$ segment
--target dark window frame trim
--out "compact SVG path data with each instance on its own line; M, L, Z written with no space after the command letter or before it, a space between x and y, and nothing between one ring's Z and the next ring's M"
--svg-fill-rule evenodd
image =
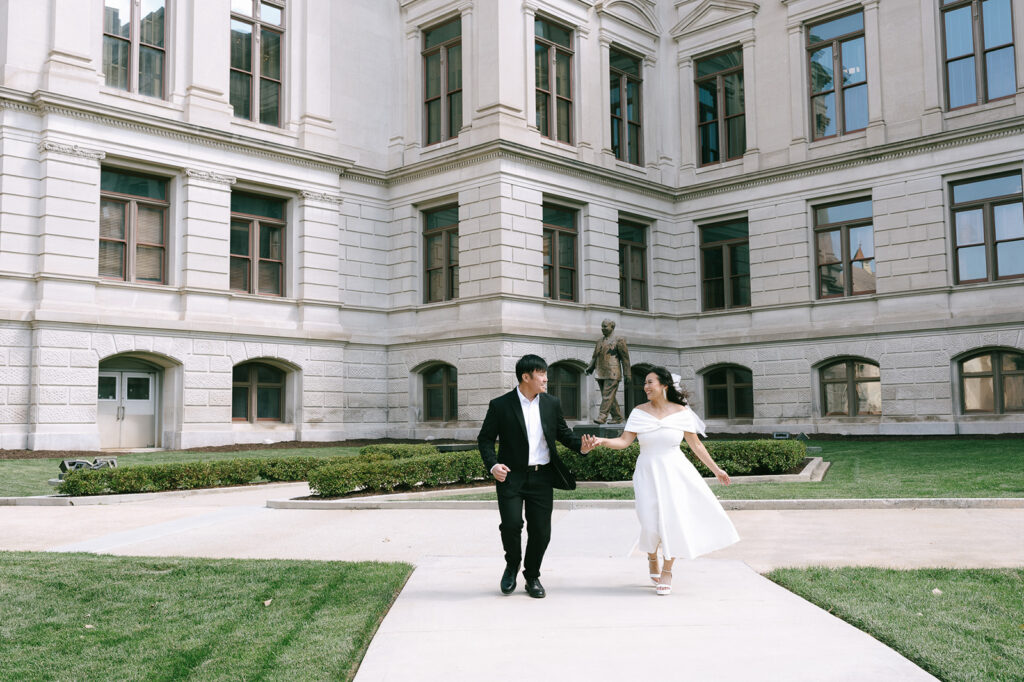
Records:
M122 202L126 205L125 218L125 240L105 239L101 234L98 238L99 242L107 241L123 243L125 247L125 257L120 278L101 275L98 276L105 281L165 286L169 284L168 260L169 256L169 225L171 201L109 191L100 190L100 204L105 199ZM138 208L140 204L146 206L156 206L163 209L162 222L162 232L163 244L159 245L163 252L161 263L162 278L160 283L146 280L140 281L135 280L135 267L139 243L137 237L137 222ZM122 172L150 177L164 182L169 196L171 184L169 179L135 171L123 170ZM142 241L141 245L154 247L158 245ZM116 172L122 170L108 166L107 169Z
M992 347L973 350L955 359L958 381L960 414L965 416L990 415L1023 414L1024 410L1006 410L1005 403L1004 384L1003 379L1005 373L1013 376L1024 376L1024 370L1013 370L1007 371L1002 369L1002 356L1007 354L1024 355L1024 351L1010 347ZM993 377L993 411L973 410L967 410L966 403L965 378ZM987 355L993 355L992 372L975 372L966 375L963 367L966 362Z
M543 200L542 205L542 210L544 205L556 206L573 212L573 229L542 222L542 244L545 230L552 232L551 245L551 266L544 265L542 252L542 277L544 269L551 267L551 274L549 278L549 290L544 292L543 297L553 302L580 302L580 265L581 209L574 206L556 201ZM559 249L557 236L561 233L572 234L574 238L573 253L573 267L561 266L559 262ZM565 299L560 297L559 284L560 280L559 273L561 269L573 270L573 298Z
M233 371L240 366L247 366L249 373L249 378L247 382L237 382L232 379L232 390L236 387L246 387L248 391L247 402L247 418L237 418L232 416L231 421L237 424L245 423L254 424L261 422L285 423L285 401L286 397L285 390L288 379L287 375L291 371L257 359L243 361L232 368ZM260 387L267 388L278 388L280 395L281 418L258 418L258 395ZM271 368L282 373L281 384L273 382L258 382L258 372L260 366Z
M285 219L279 219L233 211L229 212L229 226L237 220L249 222L249 256L231 254L229 244L229 291L233 293L280 298L286 298L287 272L289 251L288 240L289 236L287 215L288 201L282 197L261 194L244 190L237 190L243 193L279 200L284 203ZM259 252L260 229L264 226L282 229L281 248L283 257L279 260L260 257ZM280 294L260 292L258 282L260 261L276 262L281 264L279 280ZM230 286L230 258L246 258L249 262L250 286L248 290L236 289Z
M458 203L433 205L420 210L423 227L421 233L423 240L423 300L424 304L446 302L459 299L458 292L453 289L452 268L459 268L458 264L452 265L448 258L450 251L450 239L453 232L457 239L459 235L460 219L452 224L431 229L426 228L427 214L434 212L452 208L458 209ZM442 245L444 256L444 264L438 268L428 268L427 238L438 234L442 235ZM444 295L441 299L431 300L430 296L429 277L430 271L439 269L443 271L442 284L444 291Z
M1004 96L993 98L988 98L987 68L985 64L985 57L987 53L1013 46L1016 61L1016 44L1014 40L989 48L984 47L984 23L983 0L954 0L945 5L939 0L939 22L941 34L940 52L943 66L941 77L943 84L945 111L950 112L959 111L989 103L1012 99L1017 95L1016 91ZM946 55L947 36L944 15L949 12L963 8L971 6L973 52L969 55L963 55L950 59ZM949 74L948 67L951 62L960 61L969 57L975 59L975 101L955 107L950 107ZM1011 27L1013 26L1013 1L1009 2ZM1011 39L1014 33L1011 28Z
M697 224L698 242L700 253L700 261L701 305L703 312L714 312L749 309L753 307L752 302L746 305L731 305L733 289L732 285L731 258L733 247L744 244L748 245L748 271L749 269L749 219L746 215L742 219L747 223L748 231L746 238L737 238L708 242L704 241L704 229L740 220L739 216L732 219L717 219L710 222ZM706 276L705 257L705 250L723 248L723 295L724 307L707 307L706 292L706 282L710 279ZM752 282L752 275L748 272L747 277Z
M423 115L422 132L425 149L459 137L462 128L454 133L450 130L450 111L449 98L455 92L464 93L464 85L455 90L448 90L448 50L456 45L462 46L463 36L461 30L462 14L458 13L432 21L420 29L421 45L421 66L422 104L421 111ZM430 100L426 99L426 59L435 52L439 52L440 87L438 96ZM434 30L456 21L460 21L460 31L459 35L429 48L425 48L426 34L430 31ZM440 138L433 142L429 142L429 118L426 112L428 103L434 99L441 100L441 125Z
M694 77L696 136L695 146L697 153L698 169L713 166L720 166L725 163L742 159L746 153L746 143L744 143L744 153L737 156L729 156L727 125L728 120L742 116L746 123L746 83L744 78L743 112L726 116L724 78L735 73L744 74L743 51L743 44L736 44L698 57L693 60L695 75L697 70L697 64L706 59L710 59L739 50L741 59L738 66L718 71L703 77ZM716 91L716 108L719 114L714 121L702 123L700 119L700 84L715 81ZM705 163L701 161L703 154L701 142L701 128L712 123L717 124L719 128L718 141L720 151L718 160Z
M644 242L636 242L618 237L620 256L620 307L627 310L649 311L649 284L648 237L651 231L651 223L620 216L618 222L619 226L624 222L640 227L643 231L644 237ZM634 277L632 270L632 260L629 256L634 249L642 250L643 273L641 278ZM642 283L641 302L637 305L631 299L631 284L634 280ZM626 249L626 259L621 256L623 247Z
M143 44L141 38L141 11L139 3L135 0L131 0L130 37L126 40L129 44L129 61L128 65L129 79L129 87L125 90L104 84L104 87L122 92L126 92L143 97L149 97L166 101L168 98L170 65L169 54L170 49L169 28L170 5L176 0L165 0L164 9L163 37L164 47L158 47L148 44L144 44L147 48L160 51L164 54L163 72L161 80L161 92L157 97L139 92L139 82L141 62L140 52ZM108 37L121 41L126 41L123 37L107 33L105 18L106 4L102 4L101 27L101 52L102 53L102 39ZM101 70L103 67L101 54Z
M856 384L863 383L878 382L881 387L881 368L878 362L859 356L841 356L832 358L818 365L817 369L820 398L820 413L823 418L854 418L877 417L882 416L881 405L878 413L859 414L859 402L856 390ZM827 385L846 384L847 406L847 412L843 414L828 412ZM879 369L879 376L857 379L853 363L869 364ZM828 369L839 364L845 364L846 376L844 380L826 380L823 373Z
M622 115L617 117L609 111L610 119L618 124L621 155L616 153L615 158L624 163L635 166L642 167L645 162L643 135L644 127L644 118L643 73L645 57L622 47L617 44L612 44L609 48L609 75L614 75L618 77L618 85ZM636 124L638 130L636 155L638 159L635 163L628 158L632 148L628 142L630 121L628 117L628 108L627 101L628 83L632 79L637 85L638 100L636 105L638 110L638 120ZM639 66L639 76L634 76L612 66L610 60L612 51L636 60Z
M418 372L422 386L422 398L423 402L422 421L432 423L445 423L458 421L458 368L449 363L440 361L435 361L423 366ZM440 389L442 399L442 418L431 418L428 413L428 397L427 392L432 389ZM444 369L441 384L428 384L426 374L440 367ZM456 393L455 405L451 405L450 392L453 387ZM450 372L454 372L455 379L453 384L449 376Z
M810 206L812 213L812 247L814 254L816 300L830 300L877 294L877 278L876 288L870 291L853 292L852 269L854 262L850 253L849 229L867 226L872 226L872 244L874 244L874 203L872 195L814 204ZM839 263L844 267L844 293L838 294L822 295L821 282L821 265L818 249L818 237L820 233L833 231L840 229L841 252ZM852 203L859 203L864 201L871 201L872 212L871 217L837 222L817 224L817 210ZM877 257L873 255L869 260L877 261Z
M585 408L583 394L583 380L584 370L579 362L571 360L562 360L550 364L548 370L550 376L551 369L556 368L568 371L573 374L575 380L575 384L564 384L561 382L555 382L554 386L559 389L568 386L575 386L576 396L576 405L578 414L574 415L567 413L564 414L565 419L569 421L579 421L584 419L583 414ZM561 395L559 390L549 391L561 400ZM565 411L563 402L563 413Z
M1009 241L1020 241L1021 238L996 241L993 211L996 206L1014 203L1024 203L1024 190L1019 194L1002 195L968 202L954 203L954 188L959 185L999 178L1017 176L1021 178L1024 188L1024 170L1011 170L985 175L980 175L949 181L949 215L951 239L953 277L955 285L984 283L1024 279L1024 274L999 277L996 248L997 244ZM961 248L957 240L956 225L956 216L958 212L978 209L982 209L983 234L986 262L986 277L972 280L959 280L959 252ZM978 244L966 245L977 246Z
M866 130L871 120L866 122L864 127L847 130L845 126L845 89L868 85L867 60L866 22L862 29L814 43L810 43L810 31L812 27L864 12L864 6L859 6L822 17L804 23L805 60L808 112L809 135L811 143L820 141L838 139L845 135ZM846 87L841 83L842 65L842 42L861 36L865 41L865 80ZM814 97L830 93L836 93L836 134L815 137L814 113L812 104ZM813 91L811 68L811 56L813 52L831 44L833 52L833 84L831 90L824 90L817 93Z
M575 145L576 133L575 126L577 82L575 71L576 65L576 55L575 44L578 31L574 25L538 12L534 19L549 23L569 32L572 48L567 48L533 33L534 59L537 58L535 46L539 43L545 45L549 79L549 90L542 90L535 81L534 100L538 91L547 94L548 135L541 132L542 137L561 144ZM560 51L569 57L569 98L557 96L557 83L556 60ZM557 112L557 103L559 99L569 101L568 132L568 140L559 140L557 134L558 125Z
M287 57L288 53L287 37L288 31L287 23L288 5L287 0L252 0L254 12L250 17L233 11L229 12L229 41L230 39L230 22L236 20L250 24L253 28L250 58L251 71L244 72L231 66L229 53L229 79L231 72L247 73L251 79L250 88L250 106L249 117L245 118L232 115L232 119L239 119L254 124L267 126L271 128L285 128L285 109L287 101L284 82L284 77L288 69ZM262 76L262 33L266 25L267 30L280 34L280 44L281 58L280 69L281 77L277 80ZM260 120L260 88L262 80L275 81L279 87L278 120L277 124L265 123ZM262 21L258 15L258 8L263 2L281 10L281 26ZM230 84L228 96L230 107L230 91Z
M751 411L750 415L737 413L736 389L749 386L753 396L754 384L753 370L737 363L720 363L708 367L700 372L704 391L703 395L706 412L705 416L709 419L747 420L754 419L756 402L751 401ZM725 389L727 393L727 416L713 415L709 412L711 403L709 392L712 388ZM709 380L710 373L726 369L726 384L711 384ZM736 382L735 370L741 370L750 374L751 378L750 382Z

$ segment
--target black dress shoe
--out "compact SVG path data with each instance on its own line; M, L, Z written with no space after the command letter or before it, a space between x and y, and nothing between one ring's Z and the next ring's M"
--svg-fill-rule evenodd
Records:
M500 585L501 592L506 595L512 593L516 587L516 574L518 569L517 567L507 566L503 574Z
M525 578L525 588L529 595L534 598L544 598L546 594L545 590L538 578Z

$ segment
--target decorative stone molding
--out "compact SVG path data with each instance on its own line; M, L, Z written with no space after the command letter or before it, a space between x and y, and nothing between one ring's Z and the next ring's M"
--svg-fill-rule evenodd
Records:
M59 143L48 140L42 140L38 145L38 150L41 154L46 152L63 154L76 157L97 161L104 159L107 154L102 151L87 149L75 144L71 144Z
M303 198L308 201L318 201L326 203L333 203L339 205L343 203L343 198L339 195L303 190L300 193Z
M235 177L203 170L188 168L185 171L186 175L191 178L222 184L231 185L235 184L237 178Z

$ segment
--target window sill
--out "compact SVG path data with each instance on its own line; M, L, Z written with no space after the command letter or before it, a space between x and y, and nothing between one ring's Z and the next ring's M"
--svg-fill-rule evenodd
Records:
M258 131L288 138L297 141L299 136L294 132L283 126L273 126L252 121L231 115L231 126L243 128L253 131Z
M453 138L421 147L420 152L421 158L430 158L452 150L454 148L458 147L459 143L459 136Z
M578 147L575 145L569 144L541 136L540 141L541 145L564 152L568 152L574 154L578 153Z
M742 156L741 158L715 163L708 164L701 166L697 166L695 169L695 174L700 175L714 172L715 171L736 168L742 168L744 162Z
M167 110L168 112L183 113L184 107L180 105L174 104L166 99L162 98L148 96L133 92L109 87L101 86L99 94L122 100L125 100L151 107Z
M859 140L866 141L867 133L867 128L823 139L815 140L808 142L808 149L813 150L826 149L832 146L841 145L841 144Z
M943 119L946 121L956 121L960 119L968 119L972 118L976 115L1001 109L1010 109L1010 115L1015 114L1016 97L1012 96L1008 96L1000 99L983 103L963 107L952 110L943 110Z

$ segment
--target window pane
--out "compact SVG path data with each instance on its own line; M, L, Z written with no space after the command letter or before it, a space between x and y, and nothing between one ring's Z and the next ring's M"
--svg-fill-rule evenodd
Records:
M281 80L281 34L273 31L263 30L261 33L261 66L260 73L261 77L276 80Z
M237 192L232 192L231 199L231 212L240 213L282 220L284 216L285 201L268 197Z
M458 206L451 206L443 208L424 212L425 222L425 230L430 230L437 229L458 224Z
M248 72L252 72L252 25L242 21L232 20L231 25L231 40L230 61L231 68Z
M723 78L725 113L726 116L730 116L744 113L744 82L742 72L728 75Z
M871 199L862 200L822 207L816 209L816 224L820 225L839 222L848 222L872 217L872 203Z
M841 230L831 230L829 231L818 232L817 236L818 252L818 264L825 264L841 261Z
M730 270L733 275L749 274L749 247L746 243L734 245L730 250Z
M745 116L737 116L727 120L727 131L728 159L737 158L743 155L746 149L745 144Z
M645 309L644 296L644 286L643 281L632 280L630 283L630 306L634 309Z
M434 302L444 300L443 275L443 270L439 268L427 272L427 302Z
M248 419L248 403L249 389L246 387L239 387L237 386L232 388L232 419Z
M993 378L989 377L973 377L971 378L964 378L964 402L966 411L994 412L994 399Z
M714 386L723 386L727 384L728 368L721 368L707 373L705 381L707 385Z
M828 46L811 53L810 62L810 68L811 90L812 94L823 91L832 90L834 87L834 76L833 72L834 66L832 47Z
M961 282L965 281L980 280L987 278L985 246L975 246L973 247L958 249L957 253L958 265L958 278Z
M629 241L642 244L645 243L645 226L640 224L629 222L631 221L620 220L618 227L620 240Z
M696 76L700 78L725 70L740 66L742 63L742 52L739 48L735 50L699 60L696 66Z
M145 206L138 206L137 213L136 238L138 242L154 245L162 245L164 242L164 219L165 209Z
M881 415L881 382L872 381L870 382L860 382L856 384L857 398L858 415Z
M855 261L851 263L850 268L852 293L867 293L874 292L876 284L875 262L872 258L867 260Z
M876 365L863 362L854 362L854 372L855 378L869 378L880 377L880 368Z
M983 0L982 5L982 11L984 42L985 49L1007 44L1013 42L1010 0Z
M847 365L845 361L840 361L822 369L822 377L824 380L835 381L846 381L847 377Z
M750 277L745 275L731 278L731 294L732 296L731 305L735 307L750 306Z
M640 60L632 56L620 52L613 49L610 52L610 68L618 70L636 76L640 77Z
M1010 376L1003 379L1003 412L1024 410L1024 376Z
M131 0L105 0L104 5L104 32L126 38L130 38L131 14Z
M954 203L961 203L1021 193L1022 189L1021 175L1017 173L1012 175L983 179L954 185L953 191Z
M557 140L568 143L570 142L570 122L571 110L569 101L559 99L557 102Z
M100 237L104 239L112 239L123 240L125 237L125 215L126 203L103 200L101 203L101 212Z
M640 163L640 127L635 124L628 124L628 162L637 165Z
M718 127L717 123L711 123L700 127L701 159L702 164L717 162L719 158Z
M1024 203L1013 203L994 206L993 212L995 227L995 240L1015 239L1024 237Z
M956 212L954 216L956 232L956 242L958 246L984 243L983 209L977 209L973 210Z
M435 420L443 420L443 397L441 387L429 388L425 389L425 419L430 421Z
M819 296L824 297L829 296L844 295L845 291L845 283L842 263L835 264L823 266L819 268Z
M728 418L728 396L727 389L723 388L716 388L707 390L707 397L708 401L707 410L707 417L712 418Z
M550 41L567 48L571 48L571 31L541 19L535 19L535 35L542 37Z
M233 290L250 292L249 276L250 262L246 259L232 257L230 264L230 288Z
M543 136L550 136L549 107L549 95L539 92L536 95L536 123L539 131Z
M138 377L128 377L126 380L126 398L129 400L149 400L150 396L150 382L148 378Z
M448 122L449 136L453 137L457 135L462 127L462 91L453 93L449 97L449 120Z
M999 278L1017 276L1024 274L1024 240L1013 241L1000 243L996 245L996 263L997 275Z
M456 44L450 47L447 54L447 67L448 81L447 85L448 91L456 90L462 88L462 72L461 45Z
M427 144L432 144L441 140L441 102L438 98L427 103L426 107L427 125Z
M701 227L701 233L702 241L706 244L719 241L744 238L748 237L748 224L746 219L720 223Z
M141 7L141 22L140 41L144 44L163 48L165 41L165 0L142 0Z
M710 279L722 277L724 273L724 269L723 248L704 249L704 277Z
M574 289L574 272L571 270L559 269L559 298L562 300L575 300Z
M632 81L627 81L626 88L626 117L628 121L635 123L640 120L640 88L639 83ZM740 97L742 98L742 84L741 87Z
M273 262L261 261L259 267L259 293L264 294L280 295L282 293L281 288L281 264Z
M424 32L424 48L428 49L461 35L461 19L455 19L445 24L428 30Z
M138 174L104 168L101 172L101 191L110 192L163 200L166 198L166 180Z
M246 119L249 119L251 115L251 86L252 80L251 76L234 71L230 72L230 99L234 116Z
M257 419L281 420L281 389L276 387L272 388L263 388L257 388Z
M440 72L440 52L435 52L426 56L425 61L425 98L430 99L439 96L441 89L440 81L441 77Z
M249 238L249 223L245 222L234 221L231 223L230 240L230 253L233 255L239 255L248 256L250 247Z
M717 87L713 81L708 83L703 83L698 85L698 110L699 122L703 123L717 120L718 115L717 110Z
M968 373L992 373L992 355L985 354L963 362L963 372Z
M231 11L248 16L252 16L253 12L253 0L231 0Z
M544 224L573 229L575 228L574 217L575 211L570 209L548 204L543 205L542 219Z
M1002 369L1005 371L1024 371L1024 354L1012 353L1003 353L1002 358Z
M705 309L709 310L725 308L724 281L721 279L711 279L704 282L705 302Z
M558 235L558 254L559 266L564 267L574 267L575 263L575 235L560 232Z
M832 136L836 134L836 125L835 94L833 93L821 96L813 97L811 101L811 107L814 129L814 137L818 138Z
M858 130L867 127L868 118L867 85L861 85L843 90L844 102L844 131Z
M987 53L985 58L987 82L987 99L994 99L1010 95L1016 91L1016 83L1014 63L1014 50L1012 46Z
M552 253L552 246L553 232L549 230L544 230L543 237L543 264L547 266L553 264Z
M847 388L847 383L827 384L824 391L825 397L825 415L849 415L849 410Z
M260 14L260 19L265 22L278 26L282 24L282 9L262 2L261 1L259 10Z
M946 58L949 59L973 53L972 13L971 6L970 5L944 13L946 53Z
M233 383L246 383L250 381L250 371L251 365L247 364L233 366L232 373L232 379Z
M280 91L280 84L276 82L264 79L260 80L260 122L269 125L279 125Z
M977 100L975 75L974 56L948 63L947 73L949 96L949 107L954 108L974 104Z
M163 51L141 46L140 54L139 92L143 95L154 97L163 97L164 60L165 56Z
M542 90L549 91L551 90L549 82L549 47L541 44L535 44L535 87Z
M753 390L752 386L741 386L735 388L735 413L734 417L753 417L754 410L753 407Z
M164 261L164 249L160 247L142 246L136 246L135 280L159 283L163 283L164 279L163 265Z
M612 74L610 82L610 115L617 117L622 117L621 104L621 84L619 76Z
M265 259L282 260L283 258L282 243L283 229L264 225L260 229L260 257Z
M848 233L849 235L851 259L856 260L874 257L873 240L873 226L865 226L850 228Z
M436 235L427 237L426 242L426 268L435 268L444 265L443 237L440 233Z
M130 42L108 36L104 36L103 41L104 54L103 59L103 66L106 86L125 90L129 89Z
M830 40L836 37L864 29L862 12L857 13L829 21L810 27L809 32L809 39L812 44L823 40Z
M98 380L97 400L117 400L117 378L110 376L100 376Z
M125 255L125 244L118 242L111 242L101 240L99 244L98 267L99 276L123 279L125 275L124 265Z
M282 371L268 365L261 365L256 366L257 374L256 379L258 383L281 383L283 380L283 373Z
M846 41L841 44L842 80L842 85L849 85L864 82L866 78L864 38L860 37L855 39Z

